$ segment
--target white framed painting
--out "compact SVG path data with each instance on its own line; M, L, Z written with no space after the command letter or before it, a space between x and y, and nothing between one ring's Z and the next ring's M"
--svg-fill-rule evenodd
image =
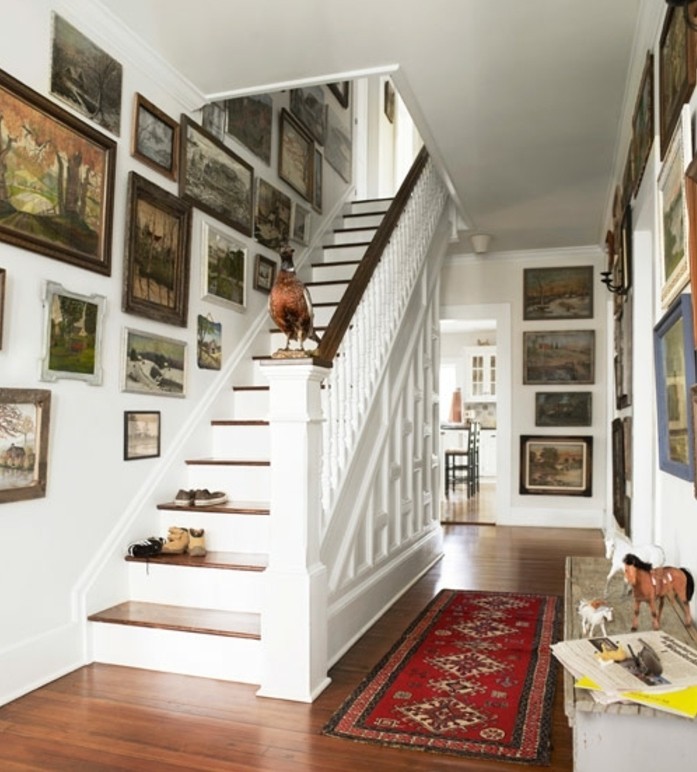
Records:
M201 273L202 299L240 310L246 310L246 300L247 246L222 230L203 220Z

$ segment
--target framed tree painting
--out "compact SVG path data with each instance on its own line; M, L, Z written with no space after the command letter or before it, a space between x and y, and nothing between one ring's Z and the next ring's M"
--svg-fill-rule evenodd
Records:
M210 313L206 316L199 314L197 325L197 364L200 369L216 370L220 370L222 365L222 323L214 321Z
M177 181L179 158L179 124L140 94L136 92L134 109L131 154L144 164L173 180Z
M282 109L280 117L280 128L279 177L287 183L308 201L313 202L314 158L314 144L312 139L288 111Z
M0 154L4 169L0 191L0 240L105 275L110 275L116 143L43 96L33 91L6 73L0 70Z
M0 503L39 498L46 496L48 460L51 396L50 390L0 388Z
M553 268L531 268L523 270L523 316L524 320L593 318L593 266L567 266Z
M535 397L535 426L546 427L592 426L592 393L588 391L561 391L559 392L536 392Z
M234 153L221 141L183 114L180 122L182 131L179 194L184 200L247 236L252 236L254 181L253 167Z
M160 457L161 435L161 411L124 411L124 460L130 460Z
M244 311L246 305L246 272L247 250L245 244L233 238L223 231L204 222L203 229L202 287L203 299Z
M658 179L659 218L661 285L661 302L664 309L670 304L689 280L687 202L685 188L685 172L691 159L691 148L692 144L689 106L685 105L681 113L681 118L667 151Z
M254 235L257 241L265 246L278 251L282 244L287 242L290 235L291 213L291 201L290 197L262 178L257 178L256 213L254 227Z
M586 436L536 436L524 436L520 437L520 480L519 493L525 495L530 494L564 496L592 496L592 436Z
M271 161L273 114L273 104L272 97L266 93L261 95L249 96L226 100L225 105L227 117L227 132L241 143L268 165Z
M693 429L692 405L689 388L695 383L695 352L692 334L693 324L692 297L688 294L681 294L654 328L654 348L657 406L659 466L662 470L686 480L694 480Z
M122 303L124 311L155 320L184 327L187 325L189 286L191 211L189 204L132 171L129 176L128 226Z
M75 379L84 381L91 385L100 385L102 381L102 337L106 298L95 294L87 296L68 291L60 283L46 282L44 303L45 311L45 350L41 365L41 380Z
M595 330L566 330L564 331L547 331L543 332L527 331L523 333L524 384L593 384L595 379Z

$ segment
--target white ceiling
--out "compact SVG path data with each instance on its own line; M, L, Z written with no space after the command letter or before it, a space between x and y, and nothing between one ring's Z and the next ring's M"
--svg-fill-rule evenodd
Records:
M467 229L493 234L490 251L560 248L602 243L612 191L621 115L641 0L194 0L101 0L104 5L209 98L271 90L299 83L349 79L366 72L389 72L430 151L449 178Z

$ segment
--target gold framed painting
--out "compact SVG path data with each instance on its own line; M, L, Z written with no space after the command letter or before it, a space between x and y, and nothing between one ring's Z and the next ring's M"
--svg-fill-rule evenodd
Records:
M592 496L592 436L532 436L522 435L520 439L520 480L519 493L523 495L534 494L541 495Z

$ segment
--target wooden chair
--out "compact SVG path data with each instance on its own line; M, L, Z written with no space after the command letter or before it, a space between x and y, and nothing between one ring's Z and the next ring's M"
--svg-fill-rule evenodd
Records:
M480 426L478 422L471 422L468 431L467 448L455 448L447 449L444 454L445 466L445 494L448 499L451 489L453 493L458 482L466 484L468 497L472 495L479 490L479 440Z

